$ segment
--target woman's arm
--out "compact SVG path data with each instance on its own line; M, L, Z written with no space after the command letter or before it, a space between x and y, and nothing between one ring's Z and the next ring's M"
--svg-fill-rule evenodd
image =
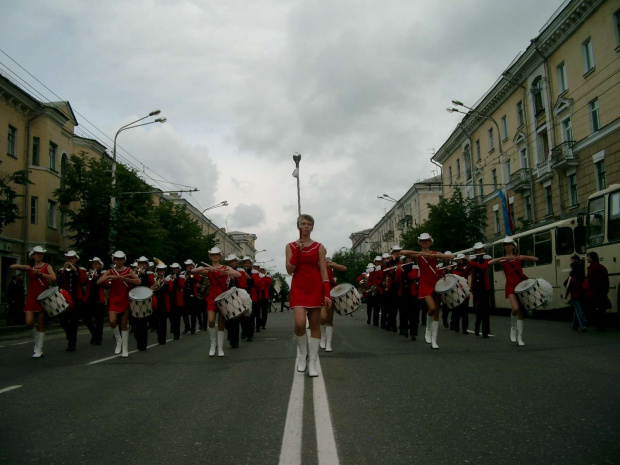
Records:
M293 257L293 253L291 249L290 244L287 244L285 248L286 260L285 267L286 265L286 270L288 274L292 274L295 272L296 268L296 263L291 265L291 261Z
M347 267L343 265L338 264L333 262L331 262L327 265L334 270L338 271L345 272L347 271Z
M518 260L523 261L538 262L539 260L538 258L533 256L517 255L515 258Z
M101 285L107 280L110 273L110 270L106 270L102 275L97 281L97 285Z
M331 288L329 281L329 276L327 271L326 256L326 251L323 245L321 245L319 251L319 267L321 276L324 295L324 306L330 306L331 304L330 292Z
M47 267L47 273L42 273L41 275L50 282L56 282L57 279L55 274L51 266L51 265L48 264Z
M121 277L122 280L130 284L136 285L140 285L142 281L137 276L132 270L127 276L125 276Z

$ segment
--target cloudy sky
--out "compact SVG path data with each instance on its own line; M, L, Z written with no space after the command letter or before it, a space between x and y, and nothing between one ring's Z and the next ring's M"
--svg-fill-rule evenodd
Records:
M523 51L562 2L558 0L334 0L242 1L186 0L96 1L76 0L0 0L0 73L17 82L41 100L68 100L78 114L79 134L89 138L88 130L108 146L114 135L119 127L159 108L168 122L128 131L119 136L120 154L150 177L177 184L154 184L161 188L179 189L179 185L197 187L199 192L184 196L200 209L228 200L229 206L209 211L211 220L228 229L252 232L258 236L257 249L268 249L260 257L283 272L285 243L296 238L297 195L292 154L301 153L301 209L317 219L313 237L326 245L329 254L350 245L349 233L374 226L391 204L376 197L384 193L399 199L415 181L433 176L432 151L441 146L460 120L458 115L445 112L452 98L473 104L488 89L518 53Z

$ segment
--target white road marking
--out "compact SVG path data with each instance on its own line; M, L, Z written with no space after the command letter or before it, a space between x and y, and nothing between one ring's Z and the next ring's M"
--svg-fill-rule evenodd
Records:
M0 394L23 387L23 385L15 385L13 386L8 387L1 389L0 390Z
M313 397L317 442L318 461L319 465L339 465L339 460L338 455L329 406L324 379L320 363L320 356L317 360L318 377L313 378Z
M87 365L92 365L96 364L110 360L120 357L121 357L121 354L117 354L119 355L115 355L101 359L97 360L87 363ZM146 346L148 350L148 348L150 348L160 345L157 343ZM129 351L128 354L132 354L138 352L138 350L132 350L134 351ZM167 339L166 343L172 341L172 339Z
M297 372L297 362L295 359L294 377L289 401L279 462L280 465L301 465L302 422L303 414L303 409L305 374Z
M27 344L33 343L33 341L26 341L24 342L17 343L11 344L9 345L11 346L15 346Z

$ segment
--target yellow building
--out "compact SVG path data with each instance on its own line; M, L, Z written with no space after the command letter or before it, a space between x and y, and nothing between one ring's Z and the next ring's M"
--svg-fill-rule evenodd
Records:
M444 195L450 196L453 189L462 188L468 197L474 197L487 206L488 217L487 240L505 235L504 212L499 193L504 190L514 225L537 224L575 216L585 211L585 201L590 194L620 180L618 153L620 132L620 96L618 72L620 68L620 9L617 2L605 1L575 0L565 4L543 27L524 52L512 62L489 91L476 103L453 102L454 108L467 114L433 157L442 167Z

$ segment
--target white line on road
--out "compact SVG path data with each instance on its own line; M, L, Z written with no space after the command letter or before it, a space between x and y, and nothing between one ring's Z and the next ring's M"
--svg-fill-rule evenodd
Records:
M23 387L23 385L15 385L6 388L0 389L0 394Z
M304 386L304 374L297 372L297 362L295 359L294 376L288 407L281 450L279 465L301 465L302 422L303 414Z
M120 353L119 355L115 355L101 359L97 360L87 363L87 365L92 365L96 364L110 360L121 357ZM157 343L146 346L148 350L148 348L150 348L160 345ZM129 351L128 354L132 354L138 352L138 350L132 350L134 351ZM169 339L165 342L169 342L173 340L172 339Z
M17 343L11 344L9 345L11 346L15 346L27 344L31 343L31 341L26 341L24 342Z
M319 465L338 465L339 462L332 422L324 379L319 359L317 359L318 377L313 378L313 397L317 442L318 461Z

